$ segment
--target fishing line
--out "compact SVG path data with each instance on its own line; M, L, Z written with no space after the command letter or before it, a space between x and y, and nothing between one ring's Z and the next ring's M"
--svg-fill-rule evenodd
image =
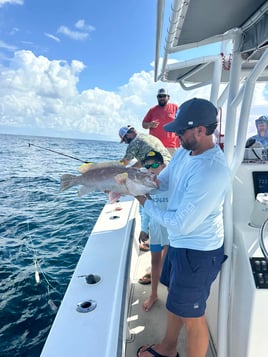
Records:
M38 269L38 260L35 247L34 246L32 238L30 231L30 227L29 216L27 213L27 218L26 222L27 226L27 235L29 238L30 245L27 240L26 238L26 246L28 250L32 251L33 255L33 260L35 275L35 280L37 284L41 282L41 281ZM30 177L28 177L28 190L27 194L28 198L27 201L27 205L29 208L30 198L29 200L30 194L29 196L30 188ZM29 211L30 213L30 210Z
M82 160L73 156L59 152L51 149L40 146L35 144L29 143L28 142L29 147L32 146L36 147L40 149L52 152L66 157L71 158L75 160L80 161L80 162L88 164L90 162Z
M41 273L47 285L47 293L48 297L50 297L50 289L57 291L52 285L49 281L46 275L41 266L40 261L38 258L37 251L34 245L32 236L30 230L30 221L29 214L27 214L27 237L25 242L26 244L27 249L33 253L34 274L36 283L38 284L41 283L40 273ZM49 305L52 311L56 311L57 307L53 301L53 300L49 298L48 301L48 305ZM27 205L29 209L30 207L30 178L28 175L28 194ZM27 211L30 212L30 209Z
M53 290L54 288L50 283L47 278L40 264L40 262L37 255L37 251L34 245L32 237L30 230L30 225L29 216L27 216L27 236L28 234L30 245L26 240L27 247L33 254L33 259L35 275L35 280L38 285L41 281L39 270L41 274L42 274L48 286L50 286ZM29 201L30 183L30 177L28 177L28 205L29 207L30 199Z

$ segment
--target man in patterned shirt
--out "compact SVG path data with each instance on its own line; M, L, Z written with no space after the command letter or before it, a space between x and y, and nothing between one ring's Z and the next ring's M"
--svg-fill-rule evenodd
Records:
M166 164L170 161L171 157L170 153L164 146L162 142L157 138L151 135L142 134L137 132L135 128L129 125L124 127L120 128L119 135L121 139L121 143L123 142L129 145L124 156L120 161L126 165L135 158L137 159L136 167L142 167L144 159L147 153L151 151L155 151L160 152L164 159L164 163Z

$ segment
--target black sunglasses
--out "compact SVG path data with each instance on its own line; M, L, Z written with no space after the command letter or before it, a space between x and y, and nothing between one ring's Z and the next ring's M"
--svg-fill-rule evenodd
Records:
M179 136L182 136L187 130L191 130L196 128L198 126L194 126L194 127L187 128L179 130L178 130L174 133Z
M155 162L151 164L146 164L143 166L147 169L154 168L152 169L156 169L162 164L158 162Z
M158 95L157 97L160 98L164 98L168 96L166 95Z
M189 128L187 129L178 130L174 133L176 133L176 135L181 136L188 130L189 130Z

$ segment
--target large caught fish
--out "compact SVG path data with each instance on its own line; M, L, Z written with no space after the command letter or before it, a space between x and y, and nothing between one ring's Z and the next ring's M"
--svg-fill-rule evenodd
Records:
M111 203L116 201L121 195L130 195L134 196L139 195L144 195L150 193L152 190L157 188L157 184L155 181L155 175L148 172L145 172L133 167L126 167L118 162L107 162L105 163L101 163L91 164L87 167L81 170L83 173L79 175L64 174L61 178L61 190L65 190L73 186L80 185L79 195L83 195L90 192L96 191L109 192L109 199Z

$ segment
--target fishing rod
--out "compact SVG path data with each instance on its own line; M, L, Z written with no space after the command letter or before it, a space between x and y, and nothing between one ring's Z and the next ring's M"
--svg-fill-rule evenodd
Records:
M28 143L29 147L32 146L45 150L55 153L56 153L63 156L68 157L86 164L90 162L86 161L80 159L66 154L50 149L34 144Z

